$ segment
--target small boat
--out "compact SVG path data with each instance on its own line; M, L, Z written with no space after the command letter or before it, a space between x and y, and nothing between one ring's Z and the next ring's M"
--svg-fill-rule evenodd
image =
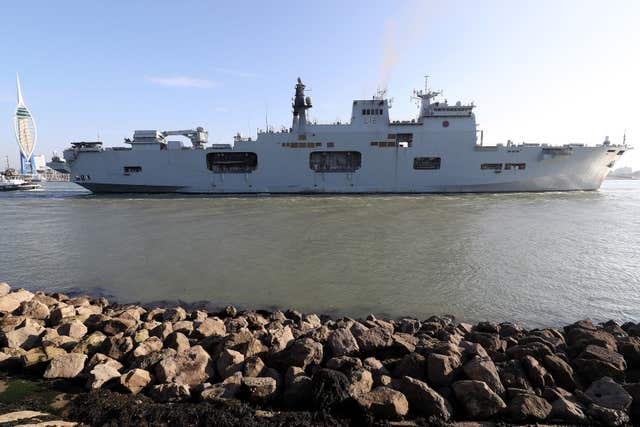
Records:
M36 190L42 187L38 184L33 182L27 177L23 177L15 173L14 169L7 169L4 173L0 173L0 191L21 191Z

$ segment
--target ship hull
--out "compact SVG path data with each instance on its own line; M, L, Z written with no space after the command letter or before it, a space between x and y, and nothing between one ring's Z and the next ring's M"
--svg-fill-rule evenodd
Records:
M362 150L362 166L353 172L317 172L309 168L310 149L275 152L279 147L266 145L262 147L255 143L253 148L245 146L235 151L256 152L259 160L257 168L249 173L216 173L208 168L206 159L208 153L233 152L207 149L159 150L155 151L111 150L75 153L70 166L73 181L95 193L167 193L246 194L339 194L394 193L412 194L427 193L465 193L578 191L598 190L619 154L618 150L606 146L590 147L576 147L561 155L545 155L542 147L495 147L491 149L476 147L466 152L447 147L425 149L401 148ZM443 160L438 170L415 170L412 165L416 157L437 156ZM139 173L123 173L124 167L139 167ZM504 169L507 164L523 164L525 169ZM484 164L502 165L500 170L482 169ZM358 146L344 147L349 150L357 150Z

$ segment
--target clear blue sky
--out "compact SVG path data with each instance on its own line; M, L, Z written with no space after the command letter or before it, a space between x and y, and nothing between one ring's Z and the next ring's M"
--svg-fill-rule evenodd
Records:
M108 2L64 1L1 2L0 9L0 32L3 45L0 54L0 124L0 153L16 165L18 157L11 121L16 102L15 71L20 73L25 101L36 119L39 132L37 155L65 148L71 140L100 138L109 145L118 145L136 129L208 128L211 142L229 142L236 131L252 135L264 124L267 107L270 125L290 125L290 103L296 77L301 76L310 89L315 104L310 117L323 121L349 118L352 99L372 96L378 86L386 86L393 101L392 118L411 118L417 111L409 99L412 89L422 87L425 72L450 101L475 101L478 124L485 130L486 143L514 141L562 143L573 142L600 143L607 134L617 143L626 128L629 141L639 147L621 162L640 168L640 127L637 104L640 99L640 1L470 1L442 2L420 1L321 1L303 2L112 1Z

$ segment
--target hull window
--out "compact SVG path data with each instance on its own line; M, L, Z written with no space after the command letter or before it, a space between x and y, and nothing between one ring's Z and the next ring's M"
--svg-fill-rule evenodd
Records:
M123 169L124 174L137 173L141 172L142 171L142 167L138 166L124 166Z
M208 169L216 173L250 173L257 169L257 157L256 153L246 152L226 152L209 153L206 158Z
M361 167L361 153L354 151L324 151L320 152L312 152L310 155L310 167L313 171L318 172L334 173L341 172L354 172Z
M481 169L484 170L501 170L502 168L502 164L500 163L483 163L485 164L481 164Z
M526 169L526 164L524 163L507 163L504 165L504 169L507 170L515 169L518 170L522 170Z
M440 169L441 165L441 157L418 157L414 159L413 168L417 170L433 170Z

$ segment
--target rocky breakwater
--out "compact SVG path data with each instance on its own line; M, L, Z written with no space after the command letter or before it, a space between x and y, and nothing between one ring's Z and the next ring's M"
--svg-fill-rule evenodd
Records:
M139 397L144 395L156 402L242 402L273 411L314 411L357 420L426 420L442 423L469 420L490 420L514 423L544 423L622 425L640 421L640 325L609 322L596 325L587 320L561 328L526 330L511 323L460 323L449 317L432 317L423 321L415 319L382 320L371 316L364 320L303 314L296 311L239 311L230 306L216 313L199 310L188 312L180 307L146 309L136 305L109 304L107 300L14 290L0 283L0 369L11 374L20 373L81 384L88 390L106 389Z

